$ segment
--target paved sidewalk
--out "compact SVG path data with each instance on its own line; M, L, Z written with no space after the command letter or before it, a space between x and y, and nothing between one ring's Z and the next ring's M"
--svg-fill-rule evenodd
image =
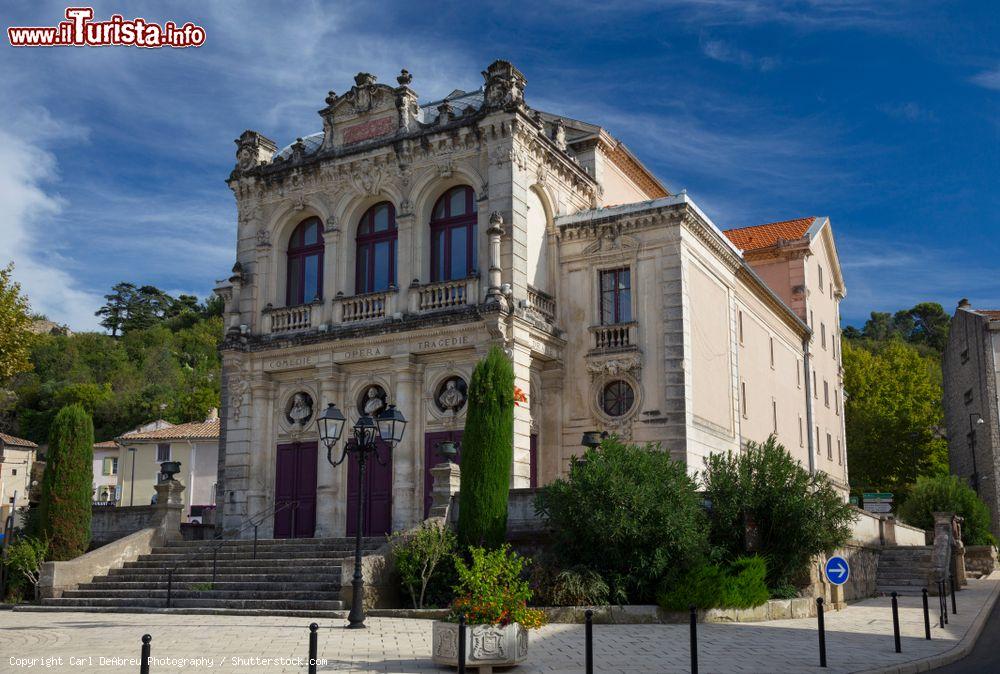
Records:
M180 670L251 673L305 672L309 619L298 618L143 614L97 614L0 611L0 672L137 672L141 634L153 634L152 655L170 660L152 665L151 673ZM894 652L889 598L868 600L826 615L828 670L819 669L815 619L777 621L753 624L699 624L700 672L756 672L769 674L809 672L924 671L931 665L927 659L954 651L972 623L984 621L1000 589L1000 572L985 580L974 581L958 595L959 612L945 629L932 626L932 641L924 640L920 597L900 598L902 654ZM411 673L441 671L430 663L430 621L372 618L366 631L346 631L341 620L320 620L319 656L328 660L318 671ZM660 673L689 671L688 632L687 625L595 625L595 668L599 673ZM559 624L531 633L529 661L510 674L579 673L583 671L583 626ZM135 662L116 662L113 658L132 658ZM931 599L932 616L938 601Z

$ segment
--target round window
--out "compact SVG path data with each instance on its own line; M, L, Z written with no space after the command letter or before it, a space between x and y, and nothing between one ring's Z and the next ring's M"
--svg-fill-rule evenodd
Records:
M626 382L621 380L617 380L606 384L602 392L601 405L603 412L611 417L619 417L625 415L632 408L635 398L633 388Z

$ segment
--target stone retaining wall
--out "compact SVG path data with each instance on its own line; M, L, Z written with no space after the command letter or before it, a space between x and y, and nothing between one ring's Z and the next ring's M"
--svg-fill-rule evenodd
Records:
M101 506L94 506L92 510L91 533L91 549L97 548L141 530L156 526L159 521L156 506L133 506L129 507Z
M991 546L965 546L965 566L967 574L971 575L986 576L993 572L997 566L997 557L998 555L996 547Z

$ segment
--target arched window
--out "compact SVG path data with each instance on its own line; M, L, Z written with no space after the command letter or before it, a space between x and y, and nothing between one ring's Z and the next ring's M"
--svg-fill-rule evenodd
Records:
M321 233L321 223L318 217L310 217L299 224L293 232L289 241L287 256L287 268L286 305L293 306L308 303L322 298L322 282L324 245Z
M477 244L476 240L477 204L474 192L469 186L459 186L450 189L438 199L434 207L430 224L431 230L431 282L462 279L468 277L477 267Z
M396 283L396 264L397 230L395 208L390 202L383 202L370 207L362 217L357 230L356 281L355 292L359 294L386 290L389 286Z

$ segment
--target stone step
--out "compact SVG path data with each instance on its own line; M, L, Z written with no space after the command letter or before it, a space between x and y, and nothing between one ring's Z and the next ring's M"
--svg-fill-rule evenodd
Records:
M255 569L250 572L228 569L224 573L220 567L216 574L218 581L223 582L275 583L292 583L311 582L340 583L342 577L339 568L335 571L323 568L303 573L290 574L275 570L271 572L263 572L259 569ZM127 582L167 582L167 574L157 569L122 569L113 571L107 575L96 577L92 582L114 583ZM173 582L197 582L210 581L213 577L210 569L197 573L179 568L173 575Z
M216 563L217 568L233 568L282 569L293 570L297 573L300 569L309 567L326 568L340 568L342 561L347 558L342 557L332 558L301 558L277 560L265 559L229 559L219 558ZM125 563L124 569L149 568L161 569L164 574L171 568L202 569L206 568L211 569L213 565L213 559L175 560L150 560L141 558L135 561Z
M344 545L353 549L355 545L355 538L306 538L284 539L258 539L258 548L265 547L279 547L305 545ZM197 541L168 541L167 546L171 548L195 548L208 545L215 545L222 542L224 547L232 546L237 547L245 546L252 547L253 541L252 537L248 539L217 539ZM362 541L363 547L377 548L386 543L386 537L363 537Z
M257 592L262 591L299 591L322 592L339 592L341 586L339 579L335 582L304 582L299 580L279 581L242 581L216 580L213 584L210 576L195 579L187 578L180 581L176 576L172 583L173 590L182 589L196 590L195 585L202 586L210 584L212 590ZM166 590L169 584L165 581L94 581L80 585L79 590L92 590L98 592L129 591L147 591Z
M878 586L876 590L876 594L886 596L890 596L894 590L899 596L922 596L922 588L913 586ZM931 607L932 614L935 607ZM929 592L929 595L934 594Z
M162 546L154 548L150 551L151 554L168 555L212 555L217 549L217 554L240 554L248 556L253 554L254 547L252 543L239 545L205 546L183 548L168 546ZM257 555L290 555L308 553L315 551L334 552L353 554L356 547L352 544L320 544L271 546L257 545ZM372 552L381 546L368 545L362 545L362 552Z
M194 554L176 553L154 553L141 555L137 561L158 562L168 564L193 561L206 561L211 562L214 558L219 561L228 560L264 560L331 559L341 559L353 556L353 551L325 550L321 549L298 552L284 552L258 551L255 558L248 552L229 552L220 550L217 554L199 552Z
M196 590L175 586L171 591L172 598L198 599L254 600L339 600L339 591L289 590L273 589L269 590L237 591L217 589ZM133 598L139 600L166 599L167 589L159 590L112 589L114 590L88 589L68 590L63 593L63 598L72 599L80 598L99 599Z
M344 608L342 600L307 600L267 599L249 599L243 600L231 599L185 598L171 599L172 607L181 608L231 609L261 609L271 611L295 610L300 611L323 610L340 610ZM157 601L146 598L72 598L42 599L42 606L82 607L144 607L153 606Z
M882 585L889 586L914 586L923 587L931 585L927 578L894 578L890 579L876 578L876 586Z

